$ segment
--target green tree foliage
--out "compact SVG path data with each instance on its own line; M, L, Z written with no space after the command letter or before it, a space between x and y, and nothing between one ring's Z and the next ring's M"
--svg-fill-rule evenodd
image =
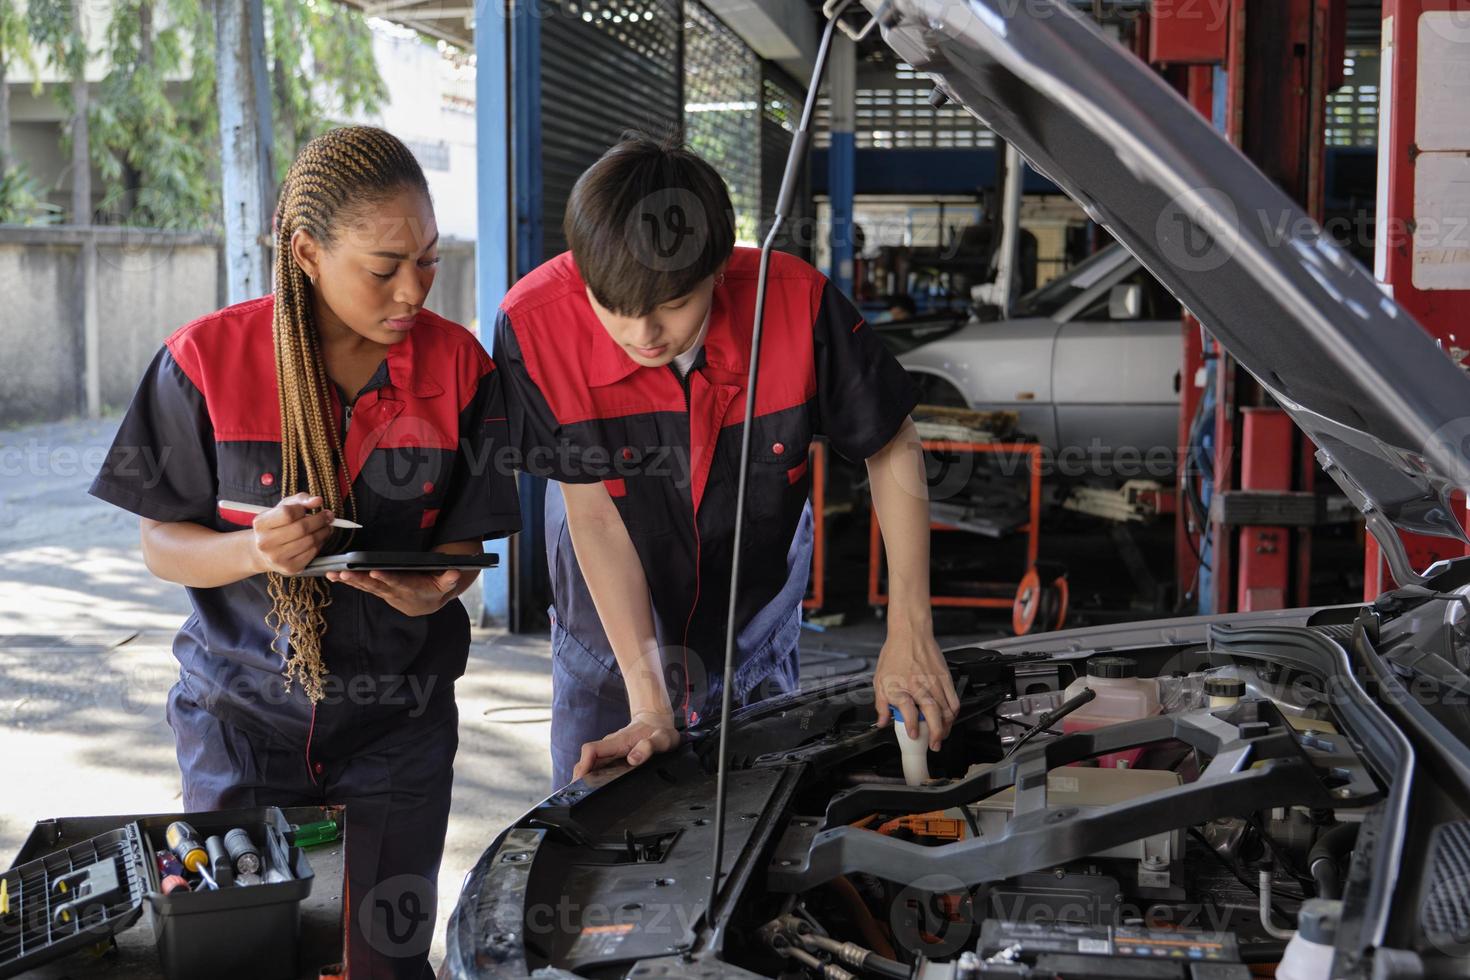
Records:
M207 167L208 147L197 135L206 114L212 110L212 100L193 100L170 93L168 81L185 79L189 68L213 63L213 58L187 58L192 42L212 40L208 22L196 0L115 0L104 43L108 71L100 83L90 120L92 156L104 191L98 210L130 224L170 228L197 228L218 202ZM161 29L154 27L161 12L166 20ZM184 89L200 87L195 79L189 79Z
M46 202L44 194L22 164L14 164L0 178L0 224L57 224L62 220L63 214L60 208Z
M372 35L362 14L335 0L264 0L269 48L274 139L273 152L277 181L283 179L298 149L337 120L376 111L388 97L386 87L377 70L372 47Z
M25 168L13 159L10 138L10 115L8 79L11 67L19 65L27 67L32 78L36 77L38 66L26 17L16 0L0 0L0 223L30 223L53 222L57 219L57 210L45 204L43 195Z
M9 91L6 85L10 68L15 65L23 65L29 69L31 76L35 78L37 71L37 63L26 18L16 0L0 0L0 177L5 174L11 164Z
M102 50L91 53L109 66L92 97L88 117L91 158L101 181L100 211L112 222L165 228L215 230L220 226L219 128L215 89L217 75L212 0L112 0ZM283 177L298 148L319 132L355 114L376 112L388 96L374 59L372 32L362 14L334 0L264 0L277 181ZM89 54L73 21L74 0L27 0L28 33L48 62L70 78L76 77ZM56 93L69 113L74 103L63 85ZM16 0L0 0L1 15Z

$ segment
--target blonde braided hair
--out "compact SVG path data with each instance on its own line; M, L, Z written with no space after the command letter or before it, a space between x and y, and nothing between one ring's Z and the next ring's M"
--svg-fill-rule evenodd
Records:
M323 248L331 248L340 224L407 186L429 193L421 168L407 147L393 135L373 127L356 126L333 129L313 139L299 152L283 184L276 213L275 285L273 336L280 417L282 463L279 483L282 499L302 491L322 498L324 507L339 516L356 517L357 508L332 407L331 386L320 351L312 283L294 258L291 243L296 230L306 230ZM332 600L327 582L319 577L285 576L271 571L267 579L272 608L266 620L273 631L276 650L284 632L290 633L284 668L287 690L295 679L313 703L321 701L327 668L322 659L322 640L327 628L325 610ZM321 553L344 550L351 539L351 532L334 532Z

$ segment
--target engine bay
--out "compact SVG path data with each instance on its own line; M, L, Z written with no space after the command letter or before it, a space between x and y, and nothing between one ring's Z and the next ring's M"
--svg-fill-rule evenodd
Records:
M923 773L908 772L892 737L803 787L766 863L763 900L750 900L736 917L749 938L727 943L726 960L758 975L790 977L1249 977L1252 966L1290 964L1307 956L1330 963L1344 879L1364 813L1384 795L1335 719L1320 681L1306 674L1248 661L1148 676L1149 666L1129 657L1102 655L1083 660L1017 665L1006 698L969 716Z
M1424 679L1432 656L1458 664L1465 618L1458 595L1425 594L1380 608L1324 610L1292 620L1182 621L1073 638L1008 640L946 654L962 703L957 722L939 750L905 754L894 726L875 727L871 683L858 677L762 702L731 715L726 819L718 888L711 890L716 790L715 739L705 736L635 769L599 773L554 793L496 839L467 879L449 929L450 977L808 978L1141 977L1217 980L1274 974L1287 980L1455 975L1424 972L1430 963L1461 964L1470 944L1470 894L1463 886L1470 831L1440 784L1409 805L1421 764L1450 739L1406 739L1403 719L1419 705L1396 688L1395 665ZM1424 873L1400 874L1401 856L1410 853ZM1455 763L1447 753L1434 761L1438 777Z

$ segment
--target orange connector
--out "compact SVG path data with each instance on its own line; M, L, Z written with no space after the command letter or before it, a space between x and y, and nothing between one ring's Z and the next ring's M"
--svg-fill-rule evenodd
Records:
M899 830L906 830L918 837L934 838L947 841L956 841L964 839L966 834L964 820L944 816L942 810L932 812L907 816L888 821L879 826L877 832L888 836Z

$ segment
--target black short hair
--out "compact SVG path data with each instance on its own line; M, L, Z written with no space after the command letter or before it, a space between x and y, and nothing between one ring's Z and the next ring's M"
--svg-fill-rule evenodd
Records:
M901 309L911 316L917 315L917 306L913 297L907 293L897 293L890 296L887 304L889 309Z
M699 282L712 274L732 253L735 239L733 206L725 182L710 164L687 148L677 134L658 139L641 132L629 131L576 181L570 196L562 226L580 273L598 303L621 316L642 316L668 300L690 293Z

